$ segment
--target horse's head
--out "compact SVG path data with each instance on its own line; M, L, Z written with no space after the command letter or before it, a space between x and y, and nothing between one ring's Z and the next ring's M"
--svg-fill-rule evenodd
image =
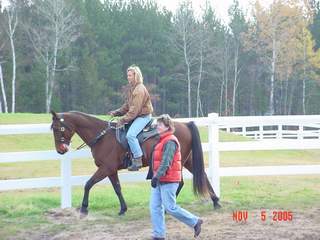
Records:
M55 142L56 151L60 154L64 154L69 150L69 146L71 141L71 139L75 132L71 124L67 122L63 115L64 114L58 114L53 111L51 111L52 117L52 123L51 128L53 131Z

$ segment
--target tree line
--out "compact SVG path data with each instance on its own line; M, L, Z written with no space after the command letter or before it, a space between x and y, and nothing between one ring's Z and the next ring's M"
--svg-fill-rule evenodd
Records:
M11 0L9 5L0 7L0 112L47 112L51 109L58 111L76 110L96 114L103 114L120 106L123 101L127 67L133 64L140 66L144 77L144 82L151 94L156 114L168 113L172 116L190 117L205 116L212 111L226 116L243 115L320 114L320 89L320 3L316 0L275 0L266 8L258 0L254 2L249 13L246 9L241 9L237 0L229 8L229 23L220 20L208 0L200 14L195 12L191 2L187 0L181 3L174 13L161 7L153 0L114 1L110 0Z

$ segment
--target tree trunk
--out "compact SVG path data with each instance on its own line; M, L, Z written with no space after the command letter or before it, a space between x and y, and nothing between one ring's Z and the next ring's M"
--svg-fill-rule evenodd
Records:
M270 87L270 91L269 108L269 113L270 115L274 115L274 89L275 73L276 55L276 44L275 33L273 33L273 41L272 58L271 70Z
M228 43L226 39L225 38L225 42L224 61L225 77L225 106L224 115L227 116L228 114Z
M199 112L201 108L200 91L201 82L202 78L203 64L203 47L201 42L200 51L200 65L199 74L197 90L197 104L196 113L196 117L199 117Z
M187 73L188 91L188 116L190 119L191 115L191 82L190 69L190 65L189 60L187 54L187 45L186 34L184 31L183 39L183 43L184 55L185 63L187 67Z
M4 110L5 113L8 113L8 109L6 96L4 82L3 78L2 67L1 62L0 65L0 78L1 90L3 98Z
M238 84L238 64L239 46L237 42L235 48L234 65L234 77L233 88L232 105L232 116L235 116L236 96L236 92Z
M219 109L219 115L221 116L222 115L222 111L223 99L223 95L224 85L224 81L222 81L220 90L220 94Z
M296 91L297 86L298 82L299 81L293 81L291 89L289 98L288 109L287 113L288 115L292 113L292 106L294 94Z
M288 100L289 84L289 73L287 69L286 74L285 84L285 88L284 92L285 90L284 103L284 109L283 114L287 114L288 112Z
M49 54L47 51L46 56L46 112L48 113L50 111L50 107L51 103L49 99L49 89L51 84L50 81L50 73L49 58Z
M12 113L15 113L16 97L15 96L16 90L15 85L16 87L16 59L15 48L13 39L13 35L11 38L10 36L10 41L12 52L12 65L13 63L12 70L12 109Z
M50 75L49 93L48 98L47 113L49 113L51 106L52 98L54 90L55 84L55 77L57 62L57 57L59 42L58 36L58 32L59 30L57 25L55 25L55 40L53 52L53 57L52 62L53 60L52 69L50 69L49 77Z
M8 29L7 33L9 37L10 41L11 48L12 54L12 113L15 113L15 99L16 87L15 89L16 83L15 85L16 79L16 57L14 41L14 36L17 24L18 24L18 20L16 10L14 6L10 11L7 11L8 25Z
M280 93L279 101L279 105L278 109L275 110L275 112L280 112L278 113L282 114L284 106L283 95L284 95L283 92L284 92L283 89L283 82L280 78L280 86L279 95Z
M306 97L306 43L305 34L302 35L304 35L303 38L303 81L302 98L302 112L304 116L306 113L306 105L305 101Z

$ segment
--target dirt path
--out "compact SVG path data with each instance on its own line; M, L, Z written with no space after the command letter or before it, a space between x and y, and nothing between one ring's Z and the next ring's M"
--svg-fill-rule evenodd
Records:
M282 240L302 240L306 239L311 240L320 240L320 208L316 208L305 211L293 211L293 217L292 221L273 221L272 216L273 210L265 210L268 215L265 221L260 220L261 210L248 211L248 218L246 222L242 221L237 222L233 220L233 212L211 212L203 216L204 223L201 234L198 239L214 240L218 239L261 240L273 239ZM151 239L151 225L149 219L119 223L117 220L108 218L101 216L94 216L90 215L85 219L79 219L78 213L73 209L67 211L57 210L53 210L47 213L46 216L51 224L40 228L35 231L29 231L21 233L11 239L56 240L83 240L87 239L94 240L137 240ZM167 240L186 240L193 239L193 229L191 229L167 215Z

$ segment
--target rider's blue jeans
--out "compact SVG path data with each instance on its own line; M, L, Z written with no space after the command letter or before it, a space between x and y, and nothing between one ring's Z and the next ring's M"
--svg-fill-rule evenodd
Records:
M166 229L165 224L165 218L164 211L165 211L180 221L191 227L195 226L199 218L176 204L176 193L179 183L166 183L164 184L158 184L156 188L151 188L150 209L151 218L153 231L152 232L153 237L165 238L165 234Z
M137 136L149 122L151 119L151 115L147 115L145 116L136 118L133 122L128 131L126 137L128 141L129 146L134 158L137 158L142 156L143 154L137 138Z

